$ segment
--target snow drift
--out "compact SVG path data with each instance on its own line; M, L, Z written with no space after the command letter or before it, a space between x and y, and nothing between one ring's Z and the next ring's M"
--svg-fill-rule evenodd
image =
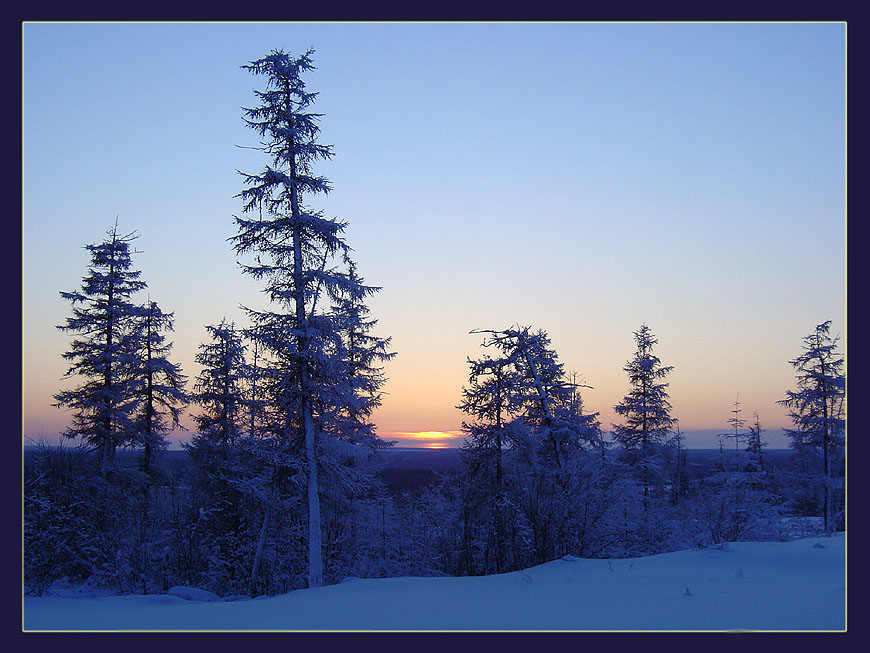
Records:
M277 597L219 602L187 600L196 595L179 591L174 594L91 598L26 597L23 606L24 630L845 630L845 535L831 537L807 538L788 542L730 543L718 548L676 552L634 559L579 559L571 556L526 570L482 577L351 579L337 585L294 592Z

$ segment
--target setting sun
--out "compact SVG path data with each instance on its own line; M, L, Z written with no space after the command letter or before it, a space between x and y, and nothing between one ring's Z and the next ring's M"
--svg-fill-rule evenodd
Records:
M381 437L387 440L395 440L397 445L401 447L412 447L433 449L454 448L461 447L463 435L462 431L426 431L412 432L407 431L403 432L390 432L378 433Z

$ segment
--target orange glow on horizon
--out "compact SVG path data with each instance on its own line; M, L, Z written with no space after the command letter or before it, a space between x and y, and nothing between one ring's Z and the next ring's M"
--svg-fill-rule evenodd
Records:
M398 445L434 449L457 447L461 445L461 441L464 435L461 431L418 431L414 432L382 432L378 435L387 440L398 440Z
M461 437L461 432L430 431L426 431L424 432L417 432L415 433L411 432L404 434L414 439L437 439Z

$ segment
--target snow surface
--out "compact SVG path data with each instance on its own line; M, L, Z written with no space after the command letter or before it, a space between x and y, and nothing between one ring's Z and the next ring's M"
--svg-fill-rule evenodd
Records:
M176 594L83 598L25 597L23 608L24 630L569 630L845 630L845 538L843 534L784 542L730 543L718 548L676 552L641 558L611 560L568 557L525 570L483 577L351 579L337 585L297 591L277 597L219 602L186 600Z

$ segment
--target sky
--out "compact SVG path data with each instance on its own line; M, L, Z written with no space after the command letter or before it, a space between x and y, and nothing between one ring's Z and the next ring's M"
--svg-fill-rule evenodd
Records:
M789 425L785 409L775 403L795 386L791 360L801 353L802 338L827 319L846 347L845 25L841 23L684 24L510 23L206 23L150 24L24 23L22 62L22 427L24 439L52 439L69 423L70 413L52 407L52 395L77 383L63 378L71 336L58 331L71 309L58 293L78 289L90 263L84 245L102 241L117 217L120 231L139 233L132 265L141 271L152 300L175 315L173 358L192 381L200 371L193 359L210 323L248 323L240 306L267 307L259 282L241 273L228 238L234 235L233 215L241 215L242 172L257 172L267 163L255 132L243 124L241 107L253 106L262 81L240 67L276 48L296 55L313 47L316 69L304 77L308 88L319 93L314 110L322 114L320 142L334 146L335 157L314 169L332 182L333 191L310 204L349 223L346 236L365 282L383 288L369 303L380 336L391 336L396 358L387 364L384 402L374 416L380 434L405 446L456 446L461 440L461 387L468 382L467 358L482 356L482 337L469 331L523 325L547 331L564 367L584 380L583 403L609 429L620 420L612 410L630 388L623 367L635 351L633 332L646 322L659 340L654 353L674 369L668 378L672 410L693 446L716 446L711 433L726 431L736 397L747 420L756 411L772 447L786 445L777 430Z

